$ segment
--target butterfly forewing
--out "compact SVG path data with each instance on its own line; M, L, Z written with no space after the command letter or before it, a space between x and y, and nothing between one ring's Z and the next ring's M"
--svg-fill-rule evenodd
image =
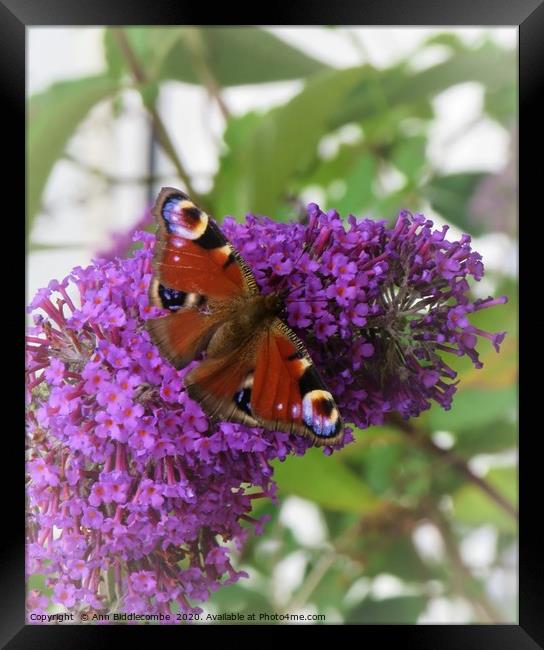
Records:
M316 445L333 444L341 437L341 418L337 407L331 394L327 389L302 342L287 325L279 319L275 319L257 352L251 399L251 409L253 414L265 428L290 432L311 436Z
M173 188L162 188L153 210L158 226L153 262L154 276L150 285L150 302L155 305L173 312L165 317L147 320L147 327L153 340L163 355L177 368L182 368L189 363L205 349L214 332L220 325L225 316L225 309L210 309L211 302L219 303L233 297L256 291L255 281L249 268L240 264L236 253L213 220L201 210L182 192Z
M160 284L170 289L187 293L195 293L212 298L223 299L256 289L255 281L249 268L244 268L236 258L236 253L217 225L205 212L201 210L183 193L173 188L163 188L153 209L158 225L158 233L153 262L153 266Z

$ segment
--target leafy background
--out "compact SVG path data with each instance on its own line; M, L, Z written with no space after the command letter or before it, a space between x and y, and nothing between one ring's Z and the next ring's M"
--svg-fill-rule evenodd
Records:
M251 578L216 592L206 607L209 612L300 612L325 614L327 622L383 623L515 622L517 618L517 481L516 458L517 295L516 272L517 208L516 145L517 111L516 44L514 30L469 30L305 28L191 28L30 29L29 61L27 224L29 262L28 293L109 247L110 233L131 230L162 184L184 187L219 220L229 213L240 219L249 211L282 220L297 219L308 201L358 215L392 219L400 208L421 211L457 233L469 232L488 264L486 279L473 289L478 297L506 293L508 305L478 313L473 320L489 331L509 331L500 355L483 346L483 371L457 360L461 382L451 412L435 408L409 423L376 427L356 433L357 442L328 458L318 449L275 465L279 506L257 501L256 515L270 514L263 536L252 538L236 558Z

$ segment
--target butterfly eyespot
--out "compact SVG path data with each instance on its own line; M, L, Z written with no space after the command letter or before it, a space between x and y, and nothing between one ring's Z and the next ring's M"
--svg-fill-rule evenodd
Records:
M208 217L206 213L200 210L190 201L180 194L174 194L167 199L164 203L161 210L161 214L168 232L190 240L196 240L205 233L208 223Z
M303 401L303 419L306 424L317 436L330 437L337 433L339 426L339 414L331 394L327 391L319 389L311 391L304 396Z
M185 292L177 291L168 288L158 283L157 287L153 286L153 296L157 296L154 299L154 303L163 308L168 309L171 311L176 311L185 305L187 299L190 294L186 294Z
M234 400L239 408L240 409L249 415L252 415L250 404L251 398L251 389L247 387L240 389L234 396Z
M241 388L246 389L251 389L253 385L254 377L254 373L252 372L247 375L247 376L244 381L241 387Z

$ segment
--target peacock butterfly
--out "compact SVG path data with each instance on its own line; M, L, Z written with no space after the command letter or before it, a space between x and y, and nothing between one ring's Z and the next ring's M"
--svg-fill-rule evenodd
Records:
M153 260L154 275L150 285L150 300L155 306L168 310L170 314L147 321L148 332L161 353L176 369L181 369L204 353L204 358L185 375L184 382L188 393L212 420L227 421L309 436L316 445L334 444L342 438L342 425L339 411L331 394L327 389L301 340L278 316L284 310L282 291L265 295L261 294L251 269L225 237L216 223L180 190L166 187L161 190L153 209L158 225Z

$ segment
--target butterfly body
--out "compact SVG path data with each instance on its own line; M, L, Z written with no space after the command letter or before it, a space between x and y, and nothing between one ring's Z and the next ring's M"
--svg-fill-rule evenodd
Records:
M219 227L184 194L173 188L163 188L153 209L158 223L158 234L153 263L155 274L150 286L150 301L169 312L166 316L147 321L148 331L163 355L177 368L183 368L203 354L204 358L185 375L184 382L190 397L196 400L211 419L234 422L309 436L319 445L337 443L342 436L340 415L332 397L318 373L303 343L279 317L284 307L284 296L281 292L261 294L249 267L224 236Z

